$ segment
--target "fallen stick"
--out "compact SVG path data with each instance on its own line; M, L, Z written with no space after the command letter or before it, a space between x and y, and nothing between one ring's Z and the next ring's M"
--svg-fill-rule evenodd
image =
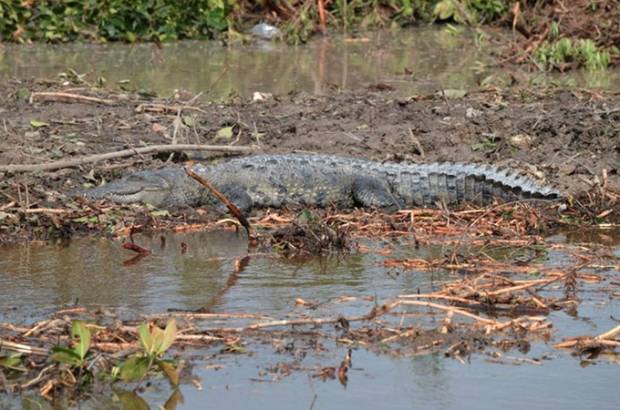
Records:
M32 104L35 100L50 101L60 101L77 102L92 103L106 105L112 105L114 101L84 95L61 92L33 92L30 96L29 103Z
M546 285L557 281L564 278L562 277L555 277L551 279L532 280L520 285L505 288L490 292L486 292L485 295L490 297L492 296L496 296L517 291L522 290L541 285Z
M45 208L33 208L29 209L24 209L19 211L28 214L44 213L57 214L71 213L72 211L67 209Z
M33 172L48 171L73 167L89 163L132 156L134 155L164 152L193 151L207 151L233 153L250 153L256 150L252 147L243 146L209 145L179 144L173 145L155 145L144 147L135 148L112 152L85 156L73 159L57 161L39 164L20 164L0 165L0 172Z
M141 104L134 110L138 113L147 112L172 112L177 113L184 110L192 111L196 111L202 113L207 114L207 112L198 107L183 105L175 105L153 104Z
M373 309L365 315L346 317L297 319L287 320L278 320L261 323L256 323L242 327L228 328L209 328L204 330L210 333L227 332L238 333L248 331L254 331L272 327L311 325L320 325L337 323L343 319L349 322L367 321L383 315L402 305L412 305L423 306L448 311L453 311L454 314L464 316L487 325L497 325L503 323L493 320L484 318L466 311L462 309L430 302L410 300L397 300Z
M294 326L311 325L317 326L327 324L335 324L342 320L341 316L333 318L322 318L302 319L282 320L278 320L262 323L257 323L242 327L220 328L208 328L204 330L210 333L239 333L249 331L254 331L272 327ZM369 316L365 315L364 316L346 317L345 320L349 322L353 322L369 320Z
M606 339L613 339L616 335L620 334L620 325L619 325L609 331L606 332L597 336L596 337L597 340Z
M410 300L400 300L395 303L402 305L408 305L423 306L455 313L456 314L467 317L476 321L489 325L494 325L501 324L501 322L489 319L484 318L480 316L473 314L462 309L450 306L443 305L431 302L420 301Z
M247 219L240 209L222 193L218 190L205 178L199 175L192 170L188 166L185 169L186 174L191 177L204 186L226 206L231 214L236 217L240 224L245 228L249 238L252 238L251 227Z
M581 344L585 346L590 345L594 345L598 344L613 347L620 347L620 341L615 340L614 337L620 334L620 324L614 328L606 332L594 337L584 336L569 339L559 343L552 346L558 348L569 348L574 347Z
M397 296L400 299L439 299L443 300L461 302L459 303L474 305L480 305L481 302L460 297L451 296L438 294L405 294Z
M24 354L30 354L42 356L48 356L50 352L46 349L8 341L0 339L0 350L8 350Z
M190 334L186 335L176 335L175 339L175 343L184 342L200 341L205 342L219 341L223 341L224 339L223 337L219 337L206 335L193 334Z
M153 314L145 316L150 319L168 319L172 317L181 317L189 319L204 320L240 319L249 319L270 320L274 320L271 317L262 315L242 313L207 313L176 311L172 311L164 314Z
M63 319L53 319L51 320L44 320L38 323L23 334L21 336L25 338L33 335L38 332L41 332L42 330L46 330L53 327L59 326L65 323Z
M558 348L570 348L578 346L584 347L594 347L598 346L615 347L613 348L620 347L620 341L611 340L603 339L597 339L589 337L582 337L569 340L555 344L553 347Z

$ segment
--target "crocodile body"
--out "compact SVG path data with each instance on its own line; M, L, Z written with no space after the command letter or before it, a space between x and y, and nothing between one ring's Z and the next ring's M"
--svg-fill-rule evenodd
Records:
M393 210L415 206L435 206L441 203L448 205L466 202L485 204L497 198L507 201L522 199L553 199L561 197L559 192L549 187L539 185L531 179L510 170L487 165L452 163L414 164L408 163L383 163L341 156L300 154L247 156L212 165L193 165L193 171L205 178L243 210L259 207L280 207L288 205L301 205L325 207L331 205L344 208L359 206ZM187 175L182 167L171 167L134 173L102 186L81 192L86 197L94 199L107 198L120 203L145 202L162 208L209 206L222 207L209 191Z

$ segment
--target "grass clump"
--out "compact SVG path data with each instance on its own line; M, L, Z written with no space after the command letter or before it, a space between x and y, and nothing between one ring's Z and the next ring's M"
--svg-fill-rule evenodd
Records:
M563 71L572 66L584 67L590 70L596 70L605 69L611 64L611 56L610 51L599 48L592 39L580 39L574 40L567 38L561 38L557 40L546 41L536 50L534 57L536 61L542 69L547 70L557 69Z

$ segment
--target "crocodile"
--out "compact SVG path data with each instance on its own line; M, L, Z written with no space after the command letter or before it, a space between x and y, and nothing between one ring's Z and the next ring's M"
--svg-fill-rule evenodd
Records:
M551 187L538 184L534 180L509 169L487 165L448 162L427 164L380 162L342 156L306 154L286 154L282 155L253 155L213 164L193 164L190 169L208 180L242 210L263 207L277 208L289 205L299 205L325 207L332 205L341 208L363 207L393 210L416 206L452 205L467 202L487 204L497 198L507 201L526 199L550 200L560 198L560 193ZM212 207L223 210L223 205L206 188L187 175L182 166L137 172L95 188L80 191L79 195L92 199L107 199L121 203L143 202L157 207L170 209L180 207Z

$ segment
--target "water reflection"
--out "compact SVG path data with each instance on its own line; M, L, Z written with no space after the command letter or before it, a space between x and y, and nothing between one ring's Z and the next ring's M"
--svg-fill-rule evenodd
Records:
M130 80L125 86L132 89L152 90L163 96L169 96L177 89L185 89L195 93L202 92L205 99L217 99L234 93L249 97L255 91L283 94L293 91L323 93L331 89L355 89L379 83L388 83L405 95L433 92L441 88L471 88L480 83L491 85L510 81L515 73L485 67L492 65L483 47L477 46L473 34L454 35L443 29L425 27L394 32L377 32L354 38L334 37L317 39L303 46L291 47L276 43L224 47L215 42L190 41L166 44L161 48L152 44L81 44L59 45L40 44L28 45L3 45L0 49L0 78L56 78L59 73L72 69L80 73L88 73L91 81L103 76L109 83ZM590 72L580 71L564 75L522 74L532 82L569 81L579 85L616 89L620 88L620 70Z
M233 94L250 95L255 91L283 94L294 90L321 93L331 88L352 89L386 81L391 82L406 93L425 90L433 91L440 87L452 88L475 84L476 76L470 69L481 56L474 47L469 36L453 36L441 30L426 28L395 33L384 32L372 33L360 38L321 38L303 46L291 47L281 44L224 47L214 42L184 42L165 44L162 49L152 44L56 45L39 44L24 46L6 45L0 52L0 77L34 78L54 78L61 72L72 69L80 73L89 73L91 79L102 76L112 83L130 79L130 87L155 91L163 95L169 95L176 89L185 89L195 92L204 92L209 98L217 98Z
M284 318L295 306L295 298L324 302L343 295L374 296L380 301L397 294L436 289L435 281L441 282L453 274L446 272L392 272L382 266L383 258L372 252L300 261L275 258L270 254L252 256L244 269L235 273L235 259L260 250L248 249L245 237L229 230L179 235L135 236L137 243L152 250L153 254L128 267L122 263L132 254L122 248L120 242L92 238L45 246L19 246L0 249L0 320L32 321L69 302L126 307L134 317L137 312L160 311L168 308L195 309L206 306L215 311L258 312ZM249 346L250 355L217 354L215 358L194 362L192 374L202 379L202 392L189 383L182 384L183 402L175 401L178 409L202 408L207 397L212 407L290 409L292 402L309 408L313 400L316 408L335 408L376 409L379 402L383 408L404 409L478 409L482 402L490 408L520 409L526 406L538 408L578 407L608 408L620 398L614 386L617 366L600 362L582 370L578 361L544 343L534 344L527 357L553 357L540 365L507 366L489 365L483 355L476 355L465 365L436 355L402 358L380 355L361 349L355 350L346 390L336 381L325 382L309 376L325 365L338 365L349 347L327 339L322 341L326 350L309 351L302 361L304 372L295 373L276 383L252 381L270 379L269 367L297 359L275 351L268 343ZM578 317L570 317L563 311L551 312L550 319L563 337L598 333L616 326L617 304L595 286L584 284L580 290L581 302ZM114 408L159 408L176 396L165 383L156 384L138 394L119 390L113 399L111 394L95 395L81 406L87 409ZM391 258L440 258L453 251L450 247L439 246L416 249L406 239L398 242L369 242L364 245L377 250L393 247ZM0 397L0 407L67 409L67 403L61 402L51 405L34 397L24 398L20 403ZM602 238L600 229L592 236L563 233L552 237L553 242L579 242ZM338 314L351 315L368 311L368 302L337 304ZM564 250L549 250L545 263L566 265L570 261ZM329 304L311 313L318 316L333 314L334 305ZM200 351L199 357L211 357L221 346ZM206 365L223 365L217 373ZM458 252L473 252L477 250L460 247ZM567 393L565 386L576 383L576 387ZM617 239L616 234L607 232L605 238ZM501 257L503 249L490 252ZM616 275L612 270L601 275Z
M270 253L250 256L246 268L232 278L231 273L235 272L235 260L257 250L248 248L245 237L229 231L214 231L188 235L136 236L136 242L154 253L133 264L123 263L134 254L123 249L120 242L87 238L63 244L40 246L24 245L0 249L0 280L4 285L0 290L0 317L22 318L26 315L40 316L61 306L73 303L125 307L138 311L161 311L169 308L192 309L205 308L232 311L257 311L278 313L288 310L294 297L324 300L344 294L364 294L392 295L406 289L413 290L427 285L428 281L415 275L403 275L393 278L385 275L385 271L374 254L355 254L344 257L336 256L299 261L282 259Z

